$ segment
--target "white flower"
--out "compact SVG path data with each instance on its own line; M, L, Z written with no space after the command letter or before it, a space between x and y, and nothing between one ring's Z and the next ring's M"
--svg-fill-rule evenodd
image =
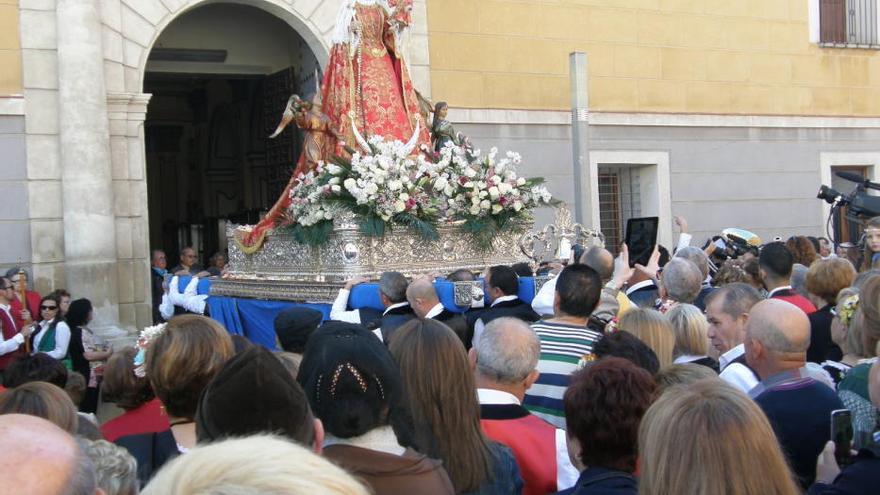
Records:
M472 215L477 215L480 213L480 209L479 205L474 205L470 207L469 212Z
M331 185L331 190L336 193L340 192L341 191L341 187L338 185L335 184Z
M495 186L488 188L488 193L492 200L499 198L499 188Z
M405 202L399 200L394 203L394 210L397 212L402 212L405 210L406 206Z
M447 186L443 189L443 193L447 196L451 196L454 192L454 188L451 184L447 184Z
M346 189L350 191L356 189L357 184L356 180L352 178L349 178L345 180L343 184Z
M410 197L408 193L404 192L400 194L399 199L400 200L405 202L406 201L410 199Z
M342 167L339 166L334 164L328 164L326 168L328 172L332 175L338 175L343 171Z
M440 191L445 190L448 184L449 184L447 180L441 176L434 183L434 189Z
M513 205L513 209L518 212L523 208L523 204L521 201L517 200L518 201L514 201Z
M497 187L498 192L501 196L502 195L509 193L513 188L514 187L505 182L501 182ZM491 189L490 192L491 194Z
M368 195L375 195L378 191L378 186L374 183L370 183L369 185L368 183L364 189L365 191Z
M340 184L340 178L338 177L332 177L328 182L328 184L335 185Z
M476 171L469 167L466 167L464 171L464 175L469 178L473 178L477 175Z
M517 179L516 183L518 186L522 186L525 185L526 181L526 179L522 177L521 177Z
M400 189L402 185L400 180L392 180L388 182L388 187L391 191L395 191Z
M503 208L500 204L496 204L492 206L492 214L496 214L500 212Z
M484 210L488 210L491 206L491 202L489 200L485 199L483 200L482 200L480 204L480 208Z

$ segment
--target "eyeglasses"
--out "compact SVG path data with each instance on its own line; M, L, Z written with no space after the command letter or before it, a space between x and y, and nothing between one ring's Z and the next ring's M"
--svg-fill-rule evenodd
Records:
M42 310L56 310L59 308L56 306L49 306L41 305L40 308Z

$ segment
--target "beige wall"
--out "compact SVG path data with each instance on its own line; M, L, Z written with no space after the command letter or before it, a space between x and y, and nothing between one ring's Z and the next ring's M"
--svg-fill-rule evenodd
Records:
M19 27L18 0L0 0L0 96L22 94L22 76Z
M809 42L808 0L428 0L432 93L435 100L446 99L453 107L562 110L569 108L568 54L574 50L588 53L590 108L598 111L792 115L880 115L880 50L821 48Z

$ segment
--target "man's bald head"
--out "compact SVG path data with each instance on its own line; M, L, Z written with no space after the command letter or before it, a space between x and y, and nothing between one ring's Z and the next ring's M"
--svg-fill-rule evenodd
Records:
M439 298L432 282L429 278L425 277L417 279L410 283L406 291L406 295L407 299L417 316L423 318L432 307L439 303Z
M802 310L790 303L776 299L769 299L760 302L752 307L746 328L746 350L748 363L755 367L762 379L775 373L788 369L802 367L806 360L806 351L810 343L810 322Z
M35 416L15 414L7 414L0 419L0 478L5 486L14 487L18 493L26 493L36 495L94 495L97 489L93 467L72 436L51 422Z
M610 280L613 274L614 266L614 259L612 254L607 250L598 246L594 246L584 252L579 261L579 262L588 266L596 271L600 276L603 282Z

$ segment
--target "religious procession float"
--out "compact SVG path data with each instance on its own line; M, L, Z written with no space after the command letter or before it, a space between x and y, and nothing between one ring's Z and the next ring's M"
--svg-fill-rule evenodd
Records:
M341 7L333 37L334 42L319 92L311 102L292 95L274 137L293 121L305 134L303 151L285 191L258 225L229 227L229 268L225 277L211 285L211 295L331 303L343 281L355 276L377 277L381 272L395 270L410 276L438 271L446 273L460 268L480 270L489 265L529 261L520 246L533 227L531 212L536 207L555 203L540 178L521 177L516 170L521 160L517 152L479 151L446 119L447 105L441 101L435 105L415 91L403 53L402 35L410 24L412 0L350 0Z

